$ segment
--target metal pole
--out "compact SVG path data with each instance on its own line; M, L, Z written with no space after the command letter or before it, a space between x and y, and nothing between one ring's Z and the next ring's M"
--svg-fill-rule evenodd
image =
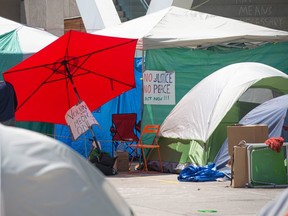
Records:
M78 104L82 102L82 101L75 85L73 80L73 76L71 74L67 65L67 61L65 59L62 63L66 70L67 74L67 76L73 87L73 89L76 95L78 102ZM95 142L96 146L99 151L100 154L101 150L101 149L98 142L95 134L93 130L91 125L89 125L86 121L86 124L91 132L93 139Z

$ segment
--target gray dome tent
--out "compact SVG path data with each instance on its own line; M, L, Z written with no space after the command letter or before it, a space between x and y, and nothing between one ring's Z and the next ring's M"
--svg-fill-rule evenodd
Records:
M94 215L117 216L132 216L133 212L123 198L117 192L101 172L90 163L63 143L41 134L32 131L0 124L1 167L1 215L6 216L30 216L35 215L48 216L52 215L71 216L75 215L88 216Z
M282 136L287 143L288 139L288 94L280 96L265 102L252 110L247 114L240 120L239 124L246 125L263 124L267 124L269 129L269 137L277 137ZM230 158L228 154L228 144L226 139L221 148L216 156L214 161L219 169L220 168L224 167L228 162Z

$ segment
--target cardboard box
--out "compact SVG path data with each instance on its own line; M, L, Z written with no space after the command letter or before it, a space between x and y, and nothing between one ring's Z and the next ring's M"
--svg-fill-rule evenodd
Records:
M248 182L248 164L247 151L247 147L234 146L234 158L232 162L232 168L231 166L232 176L232 182L231 186L235 188L239 188L246 187L246 185Z
M257 125L253 125L237 126L239 125L233 126L228 126L227 129L228 148L228 152L231 157L233 153L233 147L237 145L243 140L245 140L247 144L248 143L261 143L265 142L268 138L268 126L265 124L261 124Z
M129 171L129 156L128 152L120 151L116 151L116 156L118 156L116 162L116 168L118 172L124 172Z

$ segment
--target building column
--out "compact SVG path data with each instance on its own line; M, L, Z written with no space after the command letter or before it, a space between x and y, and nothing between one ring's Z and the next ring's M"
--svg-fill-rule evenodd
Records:
M59 36L63 35L64 31L64 5L63 1L59 0L26 0L24 1L25 7L25 9L27 25L33 27L39 28L39 27L57 36Z
M121 22L117 11L113 2L113 0L76 0L77 4L87 32L93 32L99 30L116 25L120 24Z

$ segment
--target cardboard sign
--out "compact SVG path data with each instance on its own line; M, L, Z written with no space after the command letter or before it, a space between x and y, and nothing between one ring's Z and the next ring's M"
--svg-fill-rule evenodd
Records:
M143 74L143 84L144 100L144 104L166 105L175 105L175 72L161 71L154 71L146 70Z
M72 107L66 112L65 119L67 123L67 124L70 128L74 140L76 140L78 137L84 133L89 130L92 125L99 125L99 124L89 109L84 101L82 101L82 102Z

